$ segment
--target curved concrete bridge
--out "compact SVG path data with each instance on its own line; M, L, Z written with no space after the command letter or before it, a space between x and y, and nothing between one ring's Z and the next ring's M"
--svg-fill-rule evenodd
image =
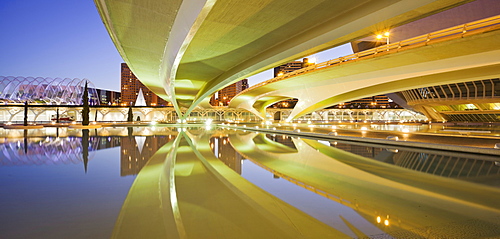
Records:
M202 0L198 1L178 0L163 1L158 0L118 1L104 0L94 0L107 29L120 54L138 78L150 89L159 96L172 102L178 113L184 118L198 105L208 102L208 98L221 88L257 73L287 62L382 31L470 1L471 0L351 0L347 1L313 0L308 1L294 0L265 0L256 2L244 0Z
M429 86L495 78L500 77L500 23L500 16L494 17L439 31L372 49L318 64L263 82L237 95L230 103L230 107L247 109L265 119L265 109L270 105L286 99L297 98L298 102L287 120L289 121L308 113L336 104L370 96Z

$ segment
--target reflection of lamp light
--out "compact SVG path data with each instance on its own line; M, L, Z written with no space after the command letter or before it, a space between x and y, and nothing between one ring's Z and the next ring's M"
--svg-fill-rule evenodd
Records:
M284 73L283 72L279 72L277 75L278 77L283 76Z

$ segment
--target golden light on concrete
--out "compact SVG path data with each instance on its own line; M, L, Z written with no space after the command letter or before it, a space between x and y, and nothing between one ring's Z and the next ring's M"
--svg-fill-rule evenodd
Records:
M142 83L159 96L171 102L179 115L184 118L198 105L208 103L208 98L218 90L232 83L286 62L292 61L366 36L376 31L379 26L395 26L469 1L468 0L446 1L422 0L379 1L375 0L367 1L358 0L346 1L313 0L306 3L280 0L264 0L257 3L245 0L221 0L191 1L173 0L169 1L157 0L122 1L102 0L94 0L100 15L111 37L123 59Z

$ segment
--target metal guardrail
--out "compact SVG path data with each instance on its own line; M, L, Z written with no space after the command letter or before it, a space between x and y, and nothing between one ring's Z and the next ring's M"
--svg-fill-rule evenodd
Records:
M268 80L255 85L237 94L234 98L249 91L262 86L296 76L340 65L351 62L354 62L366 58L374 57L378 54L383 53L394 53L419 47L468 36L479 34L490 31L495 30L500 28L500 15L492 17L445 29L397 42L381 46L356 53L309 66Z

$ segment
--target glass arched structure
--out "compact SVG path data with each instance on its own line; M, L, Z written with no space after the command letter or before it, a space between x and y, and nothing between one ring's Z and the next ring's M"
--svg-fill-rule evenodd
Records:
M32 77L19 77L7 76L9 77L0 76L0 104L14 104L27 102L31 104L67 105L81 105L82 101L85 82L88 82L89 103L93 105L99 104L99 99L94 85L87 79L54 78Z

